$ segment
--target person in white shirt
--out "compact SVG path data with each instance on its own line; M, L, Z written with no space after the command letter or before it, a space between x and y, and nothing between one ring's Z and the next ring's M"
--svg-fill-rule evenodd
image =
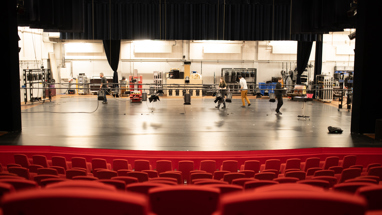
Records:
M240 82L241 88L241 95L242 103L243 103L242 107L245 107L245 99L247 102L249 107L251 104L247 96L248 89L247 87L247 83L245 79L241 76L239 75Z

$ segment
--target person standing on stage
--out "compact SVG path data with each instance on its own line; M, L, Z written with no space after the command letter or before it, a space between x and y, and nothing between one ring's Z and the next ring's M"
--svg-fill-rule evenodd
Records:
M283 92L282 91L281 84L279 81L276 85L275 96L277 100L277 103L276 114L281 115L283 114L280 111L280 109L283 104L283 100L282 96Z
M101 82L100 89L101 90L104 92L103 104L107 104L107 99L106 97L107 91L108 85L107 87L108 82L106 78L103 73L100 73Z
M225 98L226 90L225 90L227 86L227 85L223 78L220 78L219 89L221 93L222 97L223 98L219 101L217 106L215 107L219 109L221 104L222 103L223 103L223 107L221 108L225 109L226 107Z
M247 83L245 79L240 75L238 77L240 81L241 91L241 93L242 105L243 103L242 107L245 107L245 99L247 102L249 107L251 104L247 96L248 89L247 87Z

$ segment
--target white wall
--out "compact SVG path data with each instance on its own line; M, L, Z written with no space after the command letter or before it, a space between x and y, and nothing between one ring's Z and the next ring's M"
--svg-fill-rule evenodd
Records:
M185 60L191 61L191 70L203 74L203 83L210 84L214 82L214 75L216 80L220 77L222 68L257 68L257 82L265 82L275 76L279 76L283 66L288 65L288 70L296 68L296 56L297 42L286 42L278 41L270 43L270 41L207 41L179 41L160 41L154 42L142 41L138 43L129 41L122 41L119 68L118 67L119 77L127 76L137 69L144 79L144 83L152 83L152 71L160 71L167 72L174 68L183 70L183 55ZM98 76L102 72L107 76L112 76L113 73L107 61L103 48L102 41L77 41L53 43L43 38L45 34L40 30L35 30L24 28L19 28L21 50L20 55L20 68L39 68L43 63L46 68L49 51L55 53L58 70L63 78L76 77L80 73L84 73L88 76ZM332 75L336 66L345 66L350 68L354 66L354 54L355 40L350 40L347 36L350 32L344 31L324 35L322 73ZM138 47L143 43L148 44L148 52L152 51L154 53L137 53L142 50ZM309 63L314 65L315 53L315 44L314 42ZM215 46L218 53L206 53L213 51ZM164 53L157 53L162 48ZM63 61L65 66L63 69Z

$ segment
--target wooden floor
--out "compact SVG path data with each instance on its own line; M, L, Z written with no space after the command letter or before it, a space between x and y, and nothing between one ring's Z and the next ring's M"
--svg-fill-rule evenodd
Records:
M267 98L260 99L250 98L252 106L241 108L241 99L235 95L232 103L228 103L225 110L215 108L214 97L192 98L191 105L183 105L183 99L165 98L161 96L160 101L153 103L146 102L138 103L130 103L130 99L108 97L108 104L103 104L94 96L63 95L57 97L51 102L23 105L22 116L23 131L19 133L10 133L0 136L0 145L44 145L93 148L144 150L199 151L227 151L310 148L321 147L381 147L382 143L363 135L354 135L350 133L351 112L344 109L340 110L334 105L315 101L306 103L293 101L284 98L284 105L281 110L282 115L275 115L276 103L270 103ZM344 130L342 134L329 134L327 126L336 126ZM307 115L310 119L300 119L298 115Z

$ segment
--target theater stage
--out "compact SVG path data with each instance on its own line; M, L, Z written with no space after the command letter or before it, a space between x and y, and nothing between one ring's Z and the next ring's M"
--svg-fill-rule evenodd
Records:
M87 148L176 151L235 151L329 147L381 147L382 143L363 135L354 135L350 133L351 113L344 109L340 111L334 106L315 101L306 103L293 101L284 98L284 105L281 110L283 114L279 116L275 115L276 103L271 103L266 99L251 99L252 105L248 107L242 108L240 99L234 99L232 103L227 103L227 110L215 109L214 98L192 99L191 105L183 105L183 99L162 98L157 102L130 103L127 98L108 98L108 104L104 105L101 101L97 101L95 96L62 96L51 102L34 106L29 105L23 106L22 121L23 131L19 133L9 133L0 136L0 145L20 145L61 146ZM328 134L328 125L343 128L343 134ZM308 115L310 119L299 119L298 115Z

